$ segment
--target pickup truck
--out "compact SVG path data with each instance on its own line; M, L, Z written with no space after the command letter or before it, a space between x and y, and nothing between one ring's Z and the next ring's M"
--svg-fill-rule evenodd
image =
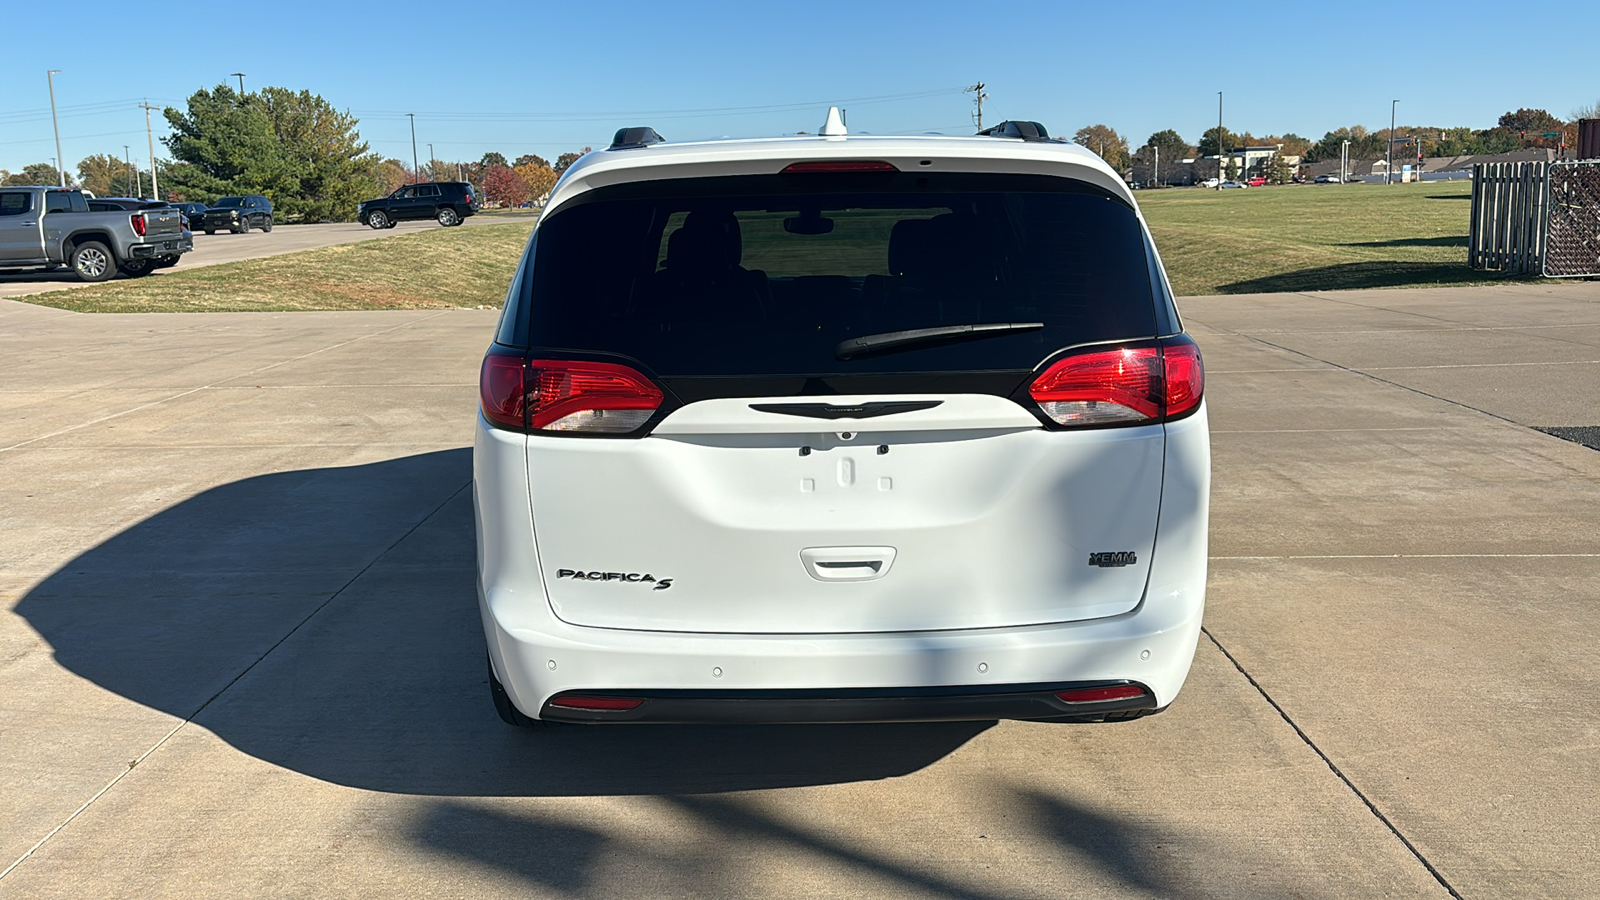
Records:
M83 282L105 281L121 271L130 276L148 274L157 259L179 255L192 249L192 239L184 236L180 210L170 207L133 211L91 212L86 194L73 188L37 187L0 187L0 272L69 266Z

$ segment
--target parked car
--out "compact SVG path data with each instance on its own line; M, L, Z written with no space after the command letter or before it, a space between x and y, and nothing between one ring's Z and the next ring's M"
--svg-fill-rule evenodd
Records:
M1223 189L1243 189L1248 187L1247 184L1236 181L1229 180L1221 183L1220 186Z
M889 721L971 719L1099 720L1138 717L1166 708L1185 681L1199 633L1206 579L1209 442L1200 350L1184 330L1133 194L1091 150L1051 139L1037 123L1003 123L982 139L844 135L835 110L821 138L662 143L650 129L624 129L608 150L584 155L555 187L514 276L482 367L473 456L479 603L487 639L490 695L506 723Z
M193 228L202 227L203 215L208 208L205 204L197 202L175 202L171 204L182 211Z
M170 208L181 208L182 204L171 204L165 201L151 200L139 198L94 198L85 191L90 212L129 211ZM153 269L171 267L178 263L181 253L164 254L147 259L128 260L118 267L124 274L135 277L146 274ZM191 250L193 236L187 216L180 216L182 236L179 245Z
M443 226L457 226L480 209L480 203L470 184L466 182L431 182L403 186L386 197L362 202L358 207L358 221L375 229L392 228L398 221L434 218Z
M129 210L114 202L92 211L90 204L107 204L100 200L91 201L82 191L57 187L0 187L0 270L71 268L83 282L106 281L120 270L129 275L146 275L158 261L177 257L193 248L191 238L183 232L180 211L164 204Z
M224 196L202 213L200 223L206 234L213 234L220 229L226 229L235 233L247 233L253 226L269 233L274 227L273 204L263 195Z
M1246 184L1250 187L1255 187L1264 186L1266 183L1266 179L1260 176L1256 176L1247 180Z
M1216 178L1208 178L1198 183L1198 186L1214 189L1218 187L1220 181Z

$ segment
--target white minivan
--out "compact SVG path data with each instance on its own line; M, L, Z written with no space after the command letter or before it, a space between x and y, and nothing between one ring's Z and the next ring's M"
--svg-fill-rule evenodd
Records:
M865 722L1009 719L1091 722L1136 717L1167 708L1185 680L1197 642L1205 596L1210 465L1201 353L1183 328L1148 230L1123 179L1089 150L1051 139L1036 122L1009 122L973 137L847 135L834 115L820 135L670 144L648 129L624 129L610 148L586 155L562 176L526 248L482 368L474 456L480 606L496 708L507 723Z

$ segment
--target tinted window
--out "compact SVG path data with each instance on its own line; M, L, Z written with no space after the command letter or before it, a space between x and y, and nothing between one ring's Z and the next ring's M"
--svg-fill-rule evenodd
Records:
M420 185L417 189L417 195L423 197L435 197L440 196L440 191L438 185Z
M556 212L539 226L529 297L528 343L539 348L624 353L664 376L831 374L1029 369L1059 348L1083 343L1153 336L1158 328L1143 231L1131 207L1069 179L1027 176L918 176L909 173L892 177L772 176L654 182L604 189ZM1043 322L1041 330L839 361L834 347L848 337L946 325Z
M0 193L0 216L20 215L31 210L32 193L24 192L12 192L10 193Z
M222 208L238 208L244 205L244 197L223 197L217 201L216 206Z
M77 197L82 205L83 211L87 211L87 204L79 194L57 191L46 192L46 213L57 212L74 212L72 198Z

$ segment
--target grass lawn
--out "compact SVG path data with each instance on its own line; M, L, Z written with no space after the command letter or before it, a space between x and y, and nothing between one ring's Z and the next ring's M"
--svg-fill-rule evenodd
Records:
M1471 185L1466 181L1391 185L1295 185L1220 191L1181 187L1137 193L1176 293L1187 295L1503 283L1507 278L1466 268Z
M186 270L169 270L139 279L120 279L102 284L21 297L26 302L85 312L205 311L257 311L438 308L499 306L534 223L522 221L439 229Z
M1395 185L1304 185L1221 191L1180 187L1137 194L1178 295L1503 283L1507 278L1470 270L1465 264L1470 183L1464 181ZM424 308L498 306L532 226L531 219L423 232L225 264L24 297L27 302L81 311L250 311Z

